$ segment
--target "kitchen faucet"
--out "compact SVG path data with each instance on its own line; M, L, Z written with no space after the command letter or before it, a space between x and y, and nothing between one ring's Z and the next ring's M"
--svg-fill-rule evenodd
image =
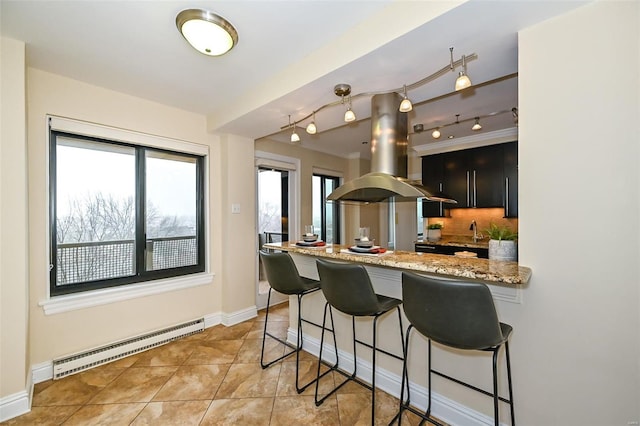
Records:
M469 230L472 230L473 232L473 242L476 242L482 237L478 235L477 230L477 224L475 220L472 220Z

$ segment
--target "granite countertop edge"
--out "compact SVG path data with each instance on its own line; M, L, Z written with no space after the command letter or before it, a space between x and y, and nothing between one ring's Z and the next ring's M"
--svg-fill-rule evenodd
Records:
M364 255L341 252L349 248L344 245L328 245L322 248L318 247L311 248L295 246L295 242L286 242L282 243L269 243L264 245L265 248L285 251L319 257L329 258L398 269L480 280L485 282L519 287L529 282L532 272L530 268L520 265L516 262L503 261L475 258L460 258L455 256L403 251L395 251L379 255Z
M436 241L424 240L418 240L414 242L417 244L438 245L443 246L453 246L460 247L479 248L488 249L489 243L489 238L484 238L474 242L472 237L467 236L443 235L442 238Z

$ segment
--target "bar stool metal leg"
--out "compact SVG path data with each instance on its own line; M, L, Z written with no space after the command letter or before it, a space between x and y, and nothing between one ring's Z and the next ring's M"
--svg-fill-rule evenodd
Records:
M299 370L300 352L303 347L303 333L302 326L303 322L320 327L318 324L303 319L301 314L302 300L303 296L307 295L319 290L318 288L296 295L298 312L297 319L298 332L297 335L297 341L295 346L288 342L274 335L267 331L268 326L269 306L272 289L270 287L269 291L266 311L265 316L265 324L263 334L261 357L261 367L265 369L281 360L286 358L295 353L296 355L296 371L295 375L296 389L298 393L302 393L307 388L318 380L318 377L301 386L299 380ZM292 350L275 359L268 362L264 361L265 349L265 344L267 336L292 349ZM327 371L320 376L320 378L327 374ZM336 351L336 359L337 357L337 349Z

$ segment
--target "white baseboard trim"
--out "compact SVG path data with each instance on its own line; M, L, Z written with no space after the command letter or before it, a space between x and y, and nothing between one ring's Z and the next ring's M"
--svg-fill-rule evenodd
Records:
M219 313L209 314L204 316L204 325L205 329L208 328L218 325L222 323L222 318L223 314L221 312L217 312Z
M257 309L255 305L251 306L251 307L238 311L230 313L222 313L221 323L226 326L230 326L235 325L240 323L257 317Z
M255 318L257 315L257 308L255 305L242 310L230 313L219 312L203 316L204 318L205 328L209 328L221 324L227 326L231 326Z
M32 380L34 384L40 383L49 380L53 379L53 361L47 361L36 365L32 365L31 369L32 375Z
M483 425L490 426L494 424L493 418L472 409L466 406L432 391L432 415L449 424L459 426L474 426ZM401 376L381 368L377 368L376 377L376 387L397 398L400 396ZM423 386L410 382L411 404L419 410L426 410L428 399L428 389ZM359 358L357 360L358 377L370 384L372 375L372 364ZM317 357L319 353L320 343L319 339L303 334L303 349ZM340 368L349 372L353 371L354 362L353 355L340 349L337 354L340 358ZM325 344L323 351L323 359L331 363L335 362L335 351L333 345ZM295 345L297 338L297 330L289 327L287 338L289 342Z
M31 402L33 394L33 382L30 374L27 377L26 390L15 393L2 398L0 398L0 423L31 411Z

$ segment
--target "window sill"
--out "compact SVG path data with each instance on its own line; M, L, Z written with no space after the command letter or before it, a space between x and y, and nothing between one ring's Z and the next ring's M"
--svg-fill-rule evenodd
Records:
M213 280L215 274L211 273L204 273L158 280L118 287L104 289L81 293L54 297L38 303L43 308L45 315L50 315L112 303L178 290L210 284Z

